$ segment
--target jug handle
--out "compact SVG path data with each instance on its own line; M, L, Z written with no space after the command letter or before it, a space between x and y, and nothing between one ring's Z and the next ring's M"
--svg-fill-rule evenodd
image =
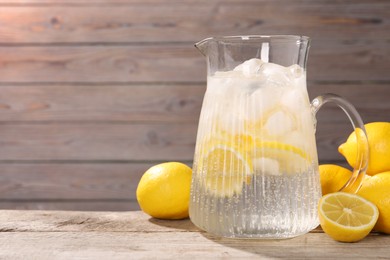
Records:
M323 105L327 103L334 103L344 111L350 120L352 124L356 136L357 144L357 155L355 167L353 170L351 178L348 181L340 190L341 191L352 193L356 193L360 188L362 184L368 165L369 151L368 141L365 128L362 120L360 116L353 105L343 98L337 95L333 94L323 94L313 99L311 103L311 109L315 118L316 114Z

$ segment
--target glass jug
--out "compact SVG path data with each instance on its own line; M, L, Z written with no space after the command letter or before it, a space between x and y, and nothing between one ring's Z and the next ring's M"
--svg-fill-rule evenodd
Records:
M195 225L204 230L219 236L238 238L267 238L274 239L294 237L308 232L318 226L317 205L321 195L321 189L318 170L318 159L315 140L315 114L322 105L328 102L333 102L345 111L352 123L358 142L357 160L360 166L353 171L353 177L343 186L343 191L355 192L359 189L367 166L368 150L367 138L362 120L352 105L340 97L332 94L327 94L317 97L310 103L306 87L306 63L310 41L308 37L300 36L237 36L208 38L195 45L206 58L208 67L207 88L203 102L198 129L193 168L193 175L190 202L190 218Z

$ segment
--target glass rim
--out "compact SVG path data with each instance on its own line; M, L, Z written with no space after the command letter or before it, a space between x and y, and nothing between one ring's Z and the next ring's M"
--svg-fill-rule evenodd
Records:
M196 43L195 46L203 44L203 43L212 41L215 42L220 42L233 43L238 42L242 43L249 42L247 43L254 42L263 42L267 40L271 40L275 42L295 42L299 41L299 43L306 43L310 42L310 38L308 36L298 35L237 35L235 36L221 36L209 37L202 40Z

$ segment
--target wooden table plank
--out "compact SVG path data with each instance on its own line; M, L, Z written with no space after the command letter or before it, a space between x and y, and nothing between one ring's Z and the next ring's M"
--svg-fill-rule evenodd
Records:
M363 241L355 244L342 244L334 241L322 234L309 234L289 240L279 241L255 241L222 239L203 233L183 232L136 233L118 232L86 233L58 232L24 232L22 233L0 233L0 257L10 259L17 259L25 257L36 259L67 259L71 258L94 259L164 259L203 258L224 259L231 258L294 259L388 259L389 252L388 245L390 241L389 237L370 236Z
M0 210L0 231L15 232L96 232L100 231L119 232L180 232L199 231L189 220L178 220L166 221L152 218L140 211L116 212L101 212L67 211L36 211L6 210Z
M266 258L300 259L305 258L375 259L388 257L390 253L388 245L390 241L390 236L374 233L358 243L341 243L334 241L318 230L292 239L282 240L241 240L220 238L199 230L189 220L171 221L158 220L150 218L141 212L72 212L30 211L0 211L0 257L13 259L26 257L63 259L71 257L76 257L85 259L98 258L123 259L130 257L135 258L203 258L207 257L220 258L245 258L249 257Z
M119 211L140 210L140 208L137 201L129 199L130 200L118 200L114 199L106 200L96 200L72 199L74 200L60 199L56 200L50 199L50 194L47 194L47 198L39 200L34 199L14 200L0 200L0 210L4 209L21 210L53 210L76 211Z
M48 163L1 164L0 185L0 202L3 200L37 200L39 201L44 199L57 200L135 200L136 199L135 192L139 181L144 172L149 168L159 162L139 163L134 162L132 163Z
M29 122L43 123L54 122L70 122L74 123L87 122L106 122L107 124L119 122L175 122L198 123L203 98L206 88L206 82L199 83L153 84L95 84L90 85L76 84L46 84L0 85L0 123ZM324 93L336 93L348 99L357 109L365 121L390 121L390 83L358 82L337 82L329 83L313 81L308 81L308 91L311 98ZM347 120L338 108L326 106L320 115L322 122L331 123L337 123Z
M138 124L113 124L91 123L70 124L64 123L47 124L7 124L1 126L0 142L2 147L0 151L1 161L20 160L24 161L37 160L44 160L87 161L96 160L112 162L119 161L127 161L186 160L192 160L195 147L197 124L192 123L186 124L174 123Z
M53 0L46 6L42 0L40 5L1 6L2 11L0 18L2 24L0 28L1 42L9 44L47 43L51 44L60 43L77 43L158 42L185 41L192 42L217 34L221 35L260 34L290 34L307 35L318 41L330 38L349 39L358 39L363 35L370 39L384 39L390 29L390 24L386 22L390 3L379 0L351 1L326 1L304 1L290 0L287 6L278 1L242 1L238 2L213 0L214 1L187 1L183 2L173 1L124 1L120 4L110 1L103 2L104 6L95 1L87 1L83 4L71 4L67 1L57 1L58 5L53 5ZM281 22L280 17L284 18L288 23Z
M24 85L20 86L10 85L0 86L0 121L23 122L28 121L32 122L71 121L90 122L103 121L108 123L119 122L188 122L197 123L199 116L203 98L206 88L206 82L198 84L194 83L164 84L127 84L121 85L109 84L87 85L78 84L72 85L66 84L50 85Z
M97 161L110 163L121 162L169 161L189 161L193 159L196 140L197 124L181 124L167 123L145 124L103 124L97 123L73 124L59 123L37 124L5 124L1 126L0 144L1 142L0 157L2 163L30 162L34 160L40 162L86 162ZM337 150L338 145L344 142L352 131L352 127L346 117L345 121L334 124L319 121L316 135L318 149L321 153L320 160L340 160Z
M14 83L61 83L118 83L141 82L204 82L206 78L206 63L204 57L189 43L171 43L159 45L129 45L107 46L103 45L79 46L0 46L1 68L0 81L5 83L9 82ZM358 40L350 42L335 39L312 42L308 64L308 80L332 81L365 80L388 82L390 78L388 71L390 60L390 51L389 44L385 40L381 41Z

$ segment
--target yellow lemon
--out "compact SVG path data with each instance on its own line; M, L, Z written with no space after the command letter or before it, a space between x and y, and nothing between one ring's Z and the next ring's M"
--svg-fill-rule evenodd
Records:
M319 167L320 179L322 191L322 195L339 191L348 181L351 177L353 173L349 170L340 166L331 164L326 164L324 165L320 165Z
M320 199L318 209L321 226L325 233L337 241L346 242L355 242L360 240L367 236L374 226L378 218L379 214L378 208L371 202L358 195L344 192L334 192L336 193L331 193L324 196Z
M378 207L379 211L379 218L374 228L374 229L385 233L390 234L390 172L384 172L371 177L364 181L362 186L358 193L360 195L373 203Z
M368 139L370 153L368 166L367 170L367 174L372 175L390 170L390 122L373 122L365 125L366 130ZM357 142L355 133L352 133L348 138L345 143L339 146L339 151L347 160L350 165L355 168L356 164Z
M199 175L196 176L199 182L204 184L208 192L220 197L230 197L236 194L240 194L242 191L244 183L250 182L250 177L252 174L253 169L251 159L246 152L228 144L217 144L207 149L204 153L204 157L197 164Z
M189 215L188 211L192 173L191 168L184 164L176 162L167 162L152 167L144 173L138 185L136 193L137 199L140 206L143 211L153 217L163 219L180 219L187 218Z

